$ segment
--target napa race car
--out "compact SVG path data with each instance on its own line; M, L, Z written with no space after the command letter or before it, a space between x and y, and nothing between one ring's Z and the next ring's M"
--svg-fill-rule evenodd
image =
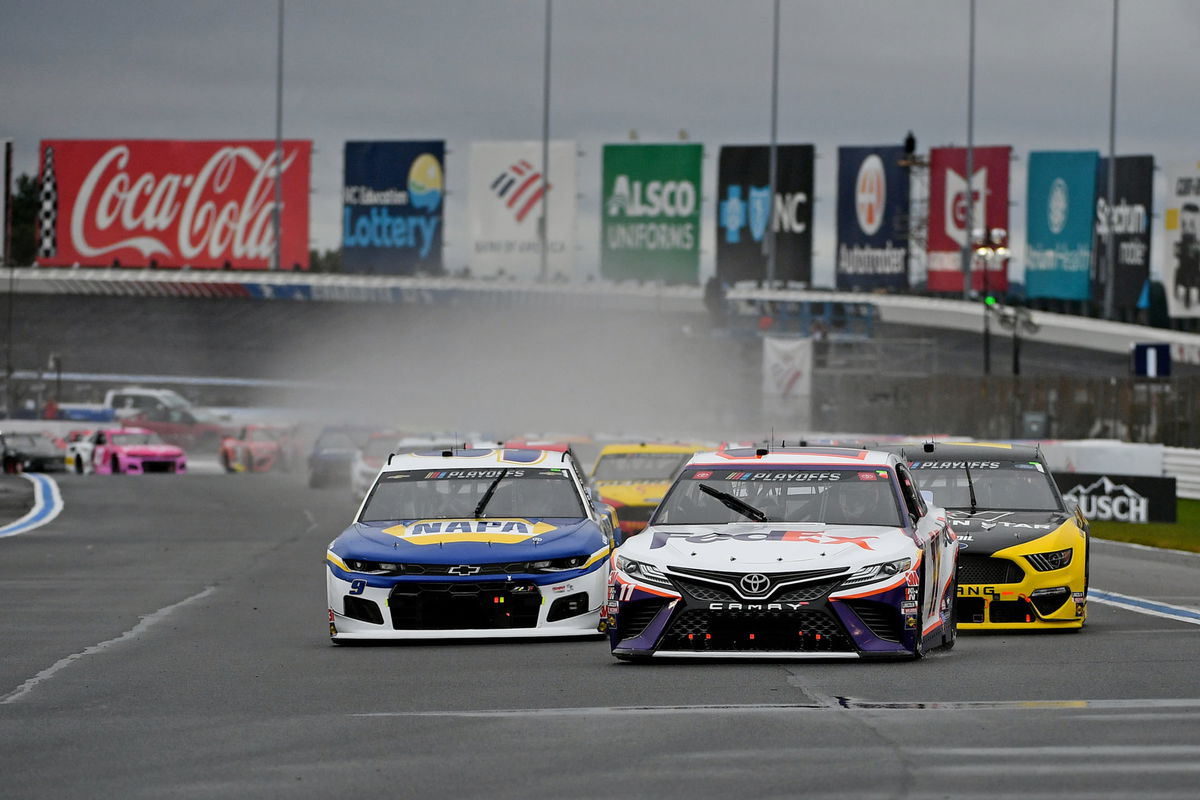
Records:
M602 628L608 631L613 655L620 659L675 658L726 658L901 657L920 658L932 648L952 647L957 637L953 603L958 546L944 511L921 497L906 466L894 454L854 449L758 447L699 453L686 464L644 531L615 550Z
M697 445L643 442L628 444L610 444L602 447L592 471L592 484L598 491L601 498L613 508L618 520L621 533L626 536L640 532L668 489L675 474L701 447Z
M361 639L421 639L570 636L596 635L614 536L606 506L591 501L565 453L535 450L461 449L393 455L387 460L351 524L329 546L326 559L329 633L335 643Z
M1038 448L1026 445L941 442L899 446L921 490L932 492L936 503L945 507L959 542L958 619L964 630L1079 629L1086 623L1089 570L1089 523L1078 508L1068 509Z

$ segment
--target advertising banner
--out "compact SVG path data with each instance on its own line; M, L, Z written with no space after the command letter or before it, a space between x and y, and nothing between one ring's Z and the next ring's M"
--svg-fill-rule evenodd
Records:
M1030 298L1053 298L1071 300L1085 300L1090 298L1093 234L1096 197L1096 175L1099 156L1096 151L1034 151L1029 156L1027 193L1026 296Z
M603 146L601 225L601 275L610 280L634 279L670 283L698 283L699 265L701 190L703 146L698 144L621 144Z
M274 247L274 226L276 157L274 141L94 140L42 140L40 150L37 264L41 266L134 266L251 269L269 269ZM308 269L310 141L283 141L280 265L281 269Z
M1136 308L1150 271L1151 231L1150 225L1153 208L1153 155L1118 156L1115 178L1115 200L1112 213L1115 260L1114 307L1120 309ZM1108 264L1107 256L1108 216L1107 186L1109 158L1101 158L1098 164L1095 213L1095 237L1093 265L1093 298L1104 298Z
M1179 318L1200 317L1200 161L1173 166L1167 173L1167 197L1164 218L1166 231L1164 241L1163 279L1167 296L1169 316Z
M928 254L928 289L932 291L962 292L963 288L962 253L972 230L1008 229L1009 167L1011 147L1007 146L974 147L972 186L974 218L968 225L967 207L966 148L933 148L930 152L930 188L927 244ZM997 260L991 263L985 280L982 260L972 265L972 286L982 292L986 282L988 290L1007 291L1007 260Z
M399 141L355 142L345 143L341 267L343 272L405 275L442 273L444 164L445 141Z
M775 231L775 279L812 283L812 208L814 149L813 145L781 145L776 148L776 191L773 203L770 194L770 146L724 146L720 149L718 175L716 274L724 282L765 279L767 274L766 242L768 226Z
M542 143L537 141L519 142L474 142L471 147L468 199L471 240L470 269L475 276L504 276L527 280L541 279L541 252L540 221L545 210L547 241L547 279L571 278L574 270L576 195L576 149L574 141L553 141L548 144L548 180L542 173Z
M1177 518L1176 503L1176 479L1172 477L1154 477L1111 474L1055 473L1055 481L1065 501L1077 503L1085 517L1090 520L1116 521L1134 523L1162 522L1175 523Z
M909 287L907 222L909 213L909 172L898 163L905 157L903 146L880 146L876 147L839 147L837 195L837 247L836 274L837 288L844 290L884 288L902 290Z

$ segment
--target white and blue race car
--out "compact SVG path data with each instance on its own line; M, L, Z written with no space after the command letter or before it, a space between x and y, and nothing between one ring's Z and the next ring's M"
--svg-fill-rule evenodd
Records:
M517 449L472 449L408 453L389 457L361 505L352 524L329 545L326 559L329 630L332 640L528 637L596 635L614 538L607 507L591 501L581 479L562 452Z
M920 494L906 465L895 454L843 448L749 448L696 454L683 469L643 532L626 540L614 553L608 600L601 628L608 631L613 655L628 661L653 657L696 658L922 657L929 649L953 646L956 638L955 599L958 546L945 512Z

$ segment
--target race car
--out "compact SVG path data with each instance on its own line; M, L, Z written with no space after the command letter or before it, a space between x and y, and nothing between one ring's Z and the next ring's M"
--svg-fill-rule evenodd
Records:
M449 449L471 448L471 444L456 442L452 436L402 436L397 432L377 432L372 434L361 448L355 452L350 465L350 482L351 496L354 503L361 502L390 454L397 453L423 451L439 451Z
M897 449L907 461L920 489L931 492L936 502L946 508L960 547L957 608L959 623L965 630L1081 629L1086 622L1089 572L1089 523L1078 508L1068 509L1038 448L1026 445L939 442L903 446Z
M348 485L350 477L350 465L355 453L362 448L375 428L357 425L344 425L323 428L317 437L307 460L308 470L308 484L310 488Z
M906 466L893 453L837 448L754 447L699 453L688 461L642 533L625 541L615 552L602 628L608 631L612 654L619 659L680 658L921 658L931 649L953 646L957 637L953 604L958 546L944 511L920 495Z
M563 453L532 450L464 449L448 451L429 451L391 456L350 524L327 548L328 629L333 643L372 639L473 639L503 637L595 636L603 600L614 533L603 506L589 502L578 474Z
M127 427L101 429L94 432L87 439L87 446L77 448L75 469L102 474L184 473L187 469L186 454L178 446L166 444L155 432L142 428Z
M601 449L591 475L593 486L598 490L600 497L614 509L623 536L635 534L644 529L649 518L669 488L674 475L701 447L697 445L643 442L630 444L608 444Z
M0 459L5 473L26 472L56 472L65 470L65 447L48 434L36 431L0 431Z
M296 460L295 427L288 425L250 424L244 426L233 436L222 439L220 450L221 461L226 472L268 472L275 470L291 472Z

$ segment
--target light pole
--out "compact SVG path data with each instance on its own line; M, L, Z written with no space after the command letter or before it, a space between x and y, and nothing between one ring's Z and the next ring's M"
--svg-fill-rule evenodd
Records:
M777 185L777 133L778 99L779 33L780 21L780 0L774 0L773 17L773 37L769 161L769 195L770 209L768 213L768 225L764 243L766 258L766 275L768 288L773 288L777 269L776 256L775 209Z
M1114 249L1115 239L1113 221L1113 212L1115 200L1116 169L1117 165L1115 147L1117 84L1118 0L1113 0L1112 47L1110 90L1109 149L1109 159L1107 175L1107 220L1105 279L1103 318L1112 320L1114 313L1114 300L1116 268L1116 259Z
M544 188L541 200L541 212L538 223L540 243L540 257L539 280L544 283L548 278L548 214L550 185L549 180L549 125L551 61L552 0L546 0L545 11L542 135L541 149L542 169L542 184Z
M983 375L990 375L991 354L990 349L990 313L996 302L990 291L990 274L993 270L992 263L998 259L1002 264L1009 255L1007 244L1007 230L1000 228L994 228L989 231L977 230L972 237L974 254L983 259L983 300L984 304L983 325Z
M284 0L278 0L276 102L275 137L274 192L275 200L272 217L273 235L274 239L270 269L277 271L281 266L281 238L282 176L283 151L282 142L282 100L283 90Z
M974 161L974 124L975 42L975 0L970 0L969 11L969 44L967 124L966 173L966 217L964 231L968 235L965 239L962 254L963 288L963 300L969 299L972 288L971 261L971 242L969 236L974 226L974 200L973 183Z

